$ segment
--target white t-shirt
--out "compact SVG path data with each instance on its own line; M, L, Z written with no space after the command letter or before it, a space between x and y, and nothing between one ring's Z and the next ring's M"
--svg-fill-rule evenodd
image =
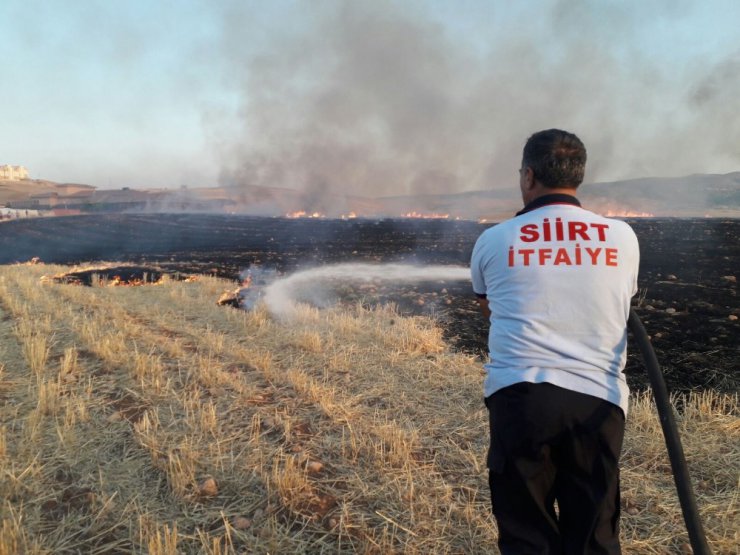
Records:
M519 382L545 382L607 400L619 406L627 413L629 392L623 372L626 360L627 333L626 329L631 297L636 293L639 261L639 246L633 230L623 221L606 218L581 208L573 196L571 201L545 204L486 230L477 241L472 254L471 269L473 288L476 294L487 296L491 310L489 340L490 361L485 365L487 372L484 389L486 397L503 388Z

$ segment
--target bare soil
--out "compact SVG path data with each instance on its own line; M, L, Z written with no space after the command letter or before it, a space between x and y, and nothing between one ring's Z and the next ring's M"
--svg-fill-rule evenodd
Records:
M322 264L344 262L390 262L467 265L475 238L488 226L466 221L422 220L314 220L201 215L131 215L120 214L15 221L5 223L0 230L0 263L23 262L39 256L43 262L70 264L83 261L108 260L135 263L147 269L152 277L156 272L209 274L236 280L245 268L258 265L285 273ZM740 391L740 346L740 308L737 279L740 256L740 219L629 219L641 243L640 293L634 299L635 308L650 334L670 391L709 390L732 392ZM447 337L457 349L483 357L486 351L487 322L481 317L467 282L429 282L397 287L383 283L343 287L340 295L345 302L378 303L392 300L406 314L434 314L442 321ZM632 389L645 389L649 385L637 350L632 348L625 371Z

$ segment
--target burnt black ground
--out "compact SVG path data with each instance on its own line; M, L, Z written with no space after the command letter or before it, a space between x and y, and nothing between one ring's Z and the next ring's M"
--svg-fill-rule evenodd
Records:
M0 263L24 262L38 256L43 262L68 264L98 260L131 262L178 272L211 274L236 280L243 269L257 264L283 273L333 262L392 262L467 265L475 238L488 226L472 222L436 220L293 220L222 215L117 214L13 221L0 224ZM740 321L731 317L740 315L736 281L740 256L740 220L728 219L629 219L641 243L640 291L633 302L652 339L671 391L711 389L734 392L740 390ZM466 282L429 282L395 288L383 283L342 287L341 296L347 301L371 303L392 300L407 314L432 313L440 319L448 337L457 350L485 356L487 327ZM647 388L647 379L636 349L632 349L625 372L633 389Z

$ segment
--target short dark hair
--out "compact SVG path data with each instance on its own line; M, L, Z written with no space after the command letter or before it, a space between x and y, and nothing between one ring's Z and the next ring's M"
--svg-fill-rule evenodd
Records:
M581 140L574 134L558 129L550 129L537 132L528 139L523 150L523 167L529 167L533 170L535 178L547 188L577 188L582 182L584 178L587 155L585 147Z

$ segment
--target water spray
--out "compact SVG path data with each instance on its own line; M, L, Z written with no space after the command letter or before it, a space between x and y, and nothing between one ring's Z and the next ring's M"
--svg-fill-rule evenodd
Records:
M470 271L468 267L440 265L418 266L403 264L346 263L319 267L301 271L271 283L263 289L262 299L272 315L282 318L288 317L297 310L297 297L302 293L320 300L316 304L321 304L322 297L321 293L322 283L331 280L340 280L352 282L373 282L412 283L426 281L449 280L470 280Z
M692 549L695 555L710 555L710 551L707 543L693 489L668 392L655 352L643 325L635 311L631 309L629 314L628 325L638 345L644 360L654 396L672 468L674 480L688 533Z

